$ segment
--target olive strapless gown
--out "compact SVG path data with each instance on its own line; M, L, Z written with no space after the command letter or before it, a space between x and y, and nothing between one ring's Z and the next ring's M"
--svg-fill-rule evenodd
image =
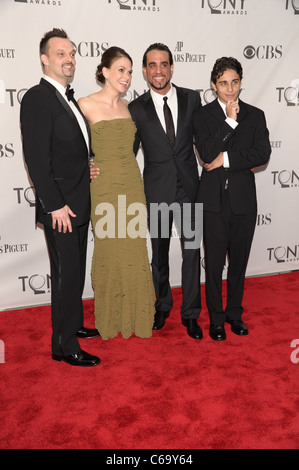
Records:
M146 243L147 220L146 205L143 183L139 167L133 152L133 145L136 129L134 122L129 118L104 120L91 125L92 148L95 155L94 160L96 165L100 170L99 177L91 182L91 217L94 234L94 250L92 262L92 285L94 290L95 318L95 325L104 340L114 337L121 333L123 338L128 338L134 333L137 337L146 338L151 337L155 311L155 296ZM136 238L136 233L144 235ZM128 215L127 210L131 208Z

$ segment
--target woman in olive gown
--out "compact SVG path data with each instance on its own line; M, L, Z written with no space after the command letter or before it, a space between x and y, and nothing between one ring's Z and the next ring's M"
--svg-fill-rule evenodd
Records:
M152 329L155 311L155 296L146 243L147 217L143 182L133 150L136 128L128 109L128 102L122 98L131 82L132 70L132 59L122 48L112 47L104 52L101 63L97 68L96 78L103 86L102 90L79 100L79 105L90 125L95 167L99 167L99 174L91 183L91 218L94 234L94 251L92 261L92 285L94 290L95 324L104 340L115 337L119 333L126 339L133 335L143 338L149 338L152 334Z

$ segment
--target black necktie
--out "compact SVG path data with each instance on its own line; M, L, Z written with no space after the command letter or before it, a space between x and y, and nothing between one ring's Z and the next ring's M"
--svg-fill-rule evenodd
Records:
M69 84L68 83L66 90L65 94L70 102L73 98L74 94L74 89L71 88Z
M165 120L166 128L166 133L173 147L174 147L175 143L175 133L173 120L171 111L167 103L167 97L164 97L163 100L164 100L164 104L163 108Z

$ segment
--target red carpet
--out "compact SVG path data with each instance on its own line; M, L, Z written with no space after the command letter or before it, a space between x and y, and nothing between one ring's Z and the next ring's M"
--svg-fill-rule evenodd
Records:
M50 322L50 307L0 312L0 338L5 344L5 363L0 363L1 388L0 431L0 448L5 449L270 449L293 449L299 446L298 393L299 363L295 360L299 355L291 346L292 340L299 338L298 311L299 271L275 276L247 279L244 300L245 310L243 317L249 329L248 337L239 337L233 334L227 324L227 341L216 343L207 335L209 325L203 286L203 308L199 323L203 327L204 338L200 342L189 338L180 322L179 308L181 297L181 289L173 289L175 305L164 329L154 333L152 339L142 340L135 337L125 340L120 337L103 342L100 338L81 341L82 349L101 357L102 363L94 368L78 368L52 361L50 350L51 327ZM86 326L93 326L93 301L85 301Z

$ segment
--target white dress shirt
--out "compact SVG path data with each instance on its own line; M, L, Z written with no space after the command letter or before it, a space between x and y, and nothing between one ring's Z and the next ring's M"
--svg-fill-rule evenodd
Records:
M231 118L227 117L226 109L226 105L219 100L219 98L218 97L218 101L225 114L227 124L234 129L238 126L238 122ZM229 168L229 161L228 152L226 151L224 152L223 153L224 160L223 167L225 168Z
M178 108L176 88L172 84L169 91L166 95L162 95L158 93L151 89L150 90L151 96L153 100L156 111L162 126L166 133L166 128L164 114L163 110L164 102L163 98L166 96L168 98L167 103L171 111L173 119L175 131L175 136L177 131Z

